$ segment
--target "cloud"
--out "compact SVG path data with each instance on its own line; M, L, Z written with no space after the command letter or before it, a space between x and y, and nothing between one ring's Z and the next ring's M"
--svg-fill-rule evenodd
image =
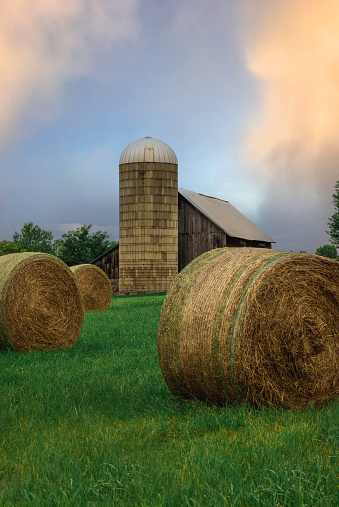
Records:
M9 0L0 3L0 59L1 63L0 86L0 132L2 145L7 143L23 125L25 115L38 107L42 111L62 90L64 85L71 80L90 72L99 49L104 47L114 50L120 41L133 36L138 30L136 15L138 0L109 0L30 0Z
M240 11L242 22L241 40L247 67L258 87L259 106L249 122L243 146L247 164L266 190L265 201L262 207L266 212L270 205L274 207L274 188L280 192L279 201L291 206L300 225L305 223L307 215L302 205L303 201L311 222L313 214L331 213L330 203L333 187L339 176L339 93L339 3L334 0L277 0L273 2L269 0L243 0ZM291 198L293 186L302 189L303 199L296 204ZM313 202L313 208L309 209L308 202Z

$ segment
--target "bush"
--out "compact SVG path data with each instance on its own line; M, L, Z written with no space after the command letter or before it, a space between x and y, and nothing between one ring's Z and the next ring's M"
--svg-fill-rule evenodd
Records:
M317 255L333 259L337 259L338 257L337 250L335 246L334 245L326 244L322 246L318 247L315 253Z

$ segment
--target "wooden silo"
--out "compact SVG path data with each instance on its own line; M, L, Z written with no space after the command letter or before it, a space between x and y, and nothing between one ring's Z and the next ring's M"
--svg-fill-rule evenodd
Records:
M166 143L149 137L145 137L128 145L122 153L119 162L119 294L131 294L161 292L167 291L178 270L178 163L175 153Z

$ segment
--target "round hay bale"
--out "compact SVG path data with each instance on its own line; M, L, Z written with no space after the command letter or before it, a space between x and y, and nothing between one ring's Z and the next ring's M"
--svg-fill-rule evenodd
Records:
M96 266L91 264L83 264L70 267L79 284L83 297L85 311L100 310L104 310L108 309L112 298L112 287L109 279L103 270Z
M83 325L84 313L82 298L79 286L69 268L55 256L42 253L15 253L0 257L0 347L4 349L9 348L24 352L40 349L50 349L67 348L73 346L77 341Z
M326 403L339 395L339 265L335 261L311 254L298 254L255 248L222 248L208 252L197 258L179 273L171 286L163 304L160 317L158 336L158 354L161 370L166 383L173 394L183 397L193 397L219 404L240 402L245 401L257 405L281 405L293 408L304 407L310 404Z

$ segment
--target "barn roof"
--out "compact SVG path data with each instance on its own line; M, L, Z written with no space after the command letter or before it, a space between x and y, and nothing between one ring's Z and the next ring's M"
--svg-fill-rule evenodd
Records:
M254 224L228 202L217 198L204 195L180 188L179 193L192 205L204 215L210 219L215 225L224 231L225 231L228 236L249 240L264 241L262 242L276 243L273 239Z

